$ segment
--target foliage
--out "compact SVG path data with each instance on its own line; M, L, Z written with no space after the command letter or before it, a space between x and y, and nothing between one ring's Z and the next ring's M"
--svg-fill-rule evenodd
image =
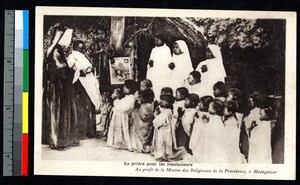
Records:
M217 44L221 47L224 65L226 69L227 75L231 78L236 80L240 88L247 92L250 92L254 90L260 90L270 94L277 93L284 95L285 61L285 20L275 19L242 19L220 18L188 18L198 26L203 27L205 38L211 43Z
M244 48L248 47L259 48L264 48L270 44L267 38L267 34L265 29L261 26L256 24L257 20L255 19L244 19L236 18L238 19L225 18L227 19L217 18L214 19L210 18L188 18L197 25L204 28L205 34L210 43L214 43L219 45L222 47L227 47L232 48L237 47Z
M170 48L175 40L185 40L189 47L190 53L195 68L200 61L205 60L205 51L206 43L204 37L211 43L218 44L221 48L224 64L227 74L230 78L237 79L241 85L240 89L245 89L246 92L256 89L267 89L268 93L278 92L284 95L285 57L285 20L271 19L252 19L212 18L187 18L188 22L181 18L141 17L126 17L125 25L124 48L124 57L129 55L133 46L138 53L133 56L138 59L138 70L140 79L145 78L148 61L151 50L154 46L153 39L153 34L162 33L167 36L166 41ZM50 28L58 22L74 30L73 40L81 39L86 43L87 49L95 41L95 31L97 27L102 27L106 28L109 37L110 30L110 17L88 16L46 16L44 20L44 54L49 46L52 34ZM201 35L201 29L196 29L190 22L202 28L203 35Z

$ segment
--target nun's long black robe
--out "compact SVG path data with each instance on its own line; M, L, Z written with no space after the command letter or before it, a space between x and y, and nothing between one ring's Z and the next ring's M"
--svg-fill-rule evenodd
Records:
M78 128L77 115L73 89L72 84L72 79L75 72L67 66L66 58L65 57L61 46L57 44L52 51L45 60L44 66L43 77L43 103L42 126L42 144L48 144L52 148L62 149L71 146L79 144L78 135Z

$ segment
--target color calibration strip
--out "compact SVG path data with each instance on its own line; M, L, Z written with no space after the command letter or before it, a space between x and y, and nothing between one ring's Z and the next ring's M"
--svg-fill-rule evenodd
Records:
M4 92L3 141L4 142L3 149L3 176L28 176L28 47L29 43L28 36L29 32L28 31L28 11L16 10L5 10L5 31L4 35L5 39L4 46Z
M28 119L28 106L29 108L28 99L28 85L29 80L28 78L29 58L29 29L29 11L23 11L23 74L23 83L22 104L22 143L21 164L21 175L24 176L28 176Z

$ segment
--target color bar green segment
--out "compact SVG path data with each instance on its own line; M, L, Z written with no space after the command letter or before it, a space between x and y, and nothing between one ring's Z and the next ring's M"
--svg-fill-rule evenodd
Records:
M28 57L29 53L28 50L23 50L23 92L28 92L28 65L29 55Z

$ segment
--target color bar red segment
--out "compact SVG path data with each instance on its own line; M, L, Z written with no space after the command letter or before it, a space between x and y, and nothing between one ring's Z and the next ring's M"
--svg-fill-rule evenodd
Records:
M22 147L21 164L21 175L24 176L28 176L28 134L22 134Z

